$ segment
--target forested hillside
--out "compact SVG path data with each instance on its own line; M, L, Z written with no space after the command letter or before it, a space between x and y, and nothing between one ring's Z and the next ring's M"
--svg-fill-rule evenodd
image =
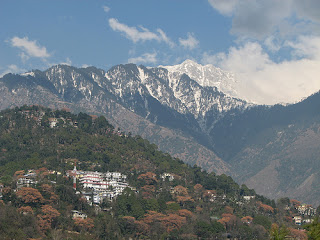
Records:
M294 239L307 239L307 233L296 229L311 221L316 215L315 209L298 201L285 198L275 201L256 194L254 190L248 189L245 185L239 186L231 177L203 171L198 166L189 166L180 160L158 150L157 146L140 137L113 128L104 117L92 116L81 113L73 115L67 109L55 111L38 106L24 107L1 111L0 116L0 187L1 191L0 210L0 234L3 239L130 239L223 239L227 238L248 239L267 239L281 236L290 236ZM73 189L72 178L68 172L73 169L75 164L80 170L95 172L117 172L127 176L128 187L119 195L111 200L105 200L97 204L85 195L86 190L78 179L76 189ZM314 234L319 227L318 221L310 225L306 225L310 234ZM31 175L35 179L31 182L24 181ZM296 222L299 217L301 222Z

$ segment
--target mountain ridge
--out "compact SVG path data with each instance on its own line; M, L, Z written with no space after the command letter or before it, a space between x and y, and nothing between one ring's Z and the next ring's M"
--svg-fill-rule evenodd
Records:
M317 143L320 119L319 92L296 104L267 106L251 104L239 99L229 97L215 87L203 86L186 74L173 74L164 68L149 68L132 64L113 66L108 72L95 68L77 68L63 65L51 67L46 71L35 71L22 75L6 75L0 79L1 109L26 104L40 104L56 108L67 107L76 112L84 111L93 114L97 113L105 115L109 121L126 131L141 135L158 144L160 148L182 159L192 165L196 164L207 170L231 174L237 181L246 183L260 194L264 194L273 198L287 195L307 200L312 203L320 203L316 200L320 193L310 194L320 178L317 173L320 168L317 164L320 160L317 154L320 147ZM315 167L310 169L297 167L302 164ZM267 175L275 176L270 180ZM266 189L266 185L273 186ZM296 152L297 145L300 150ZM301 175L295 176L295 172Z

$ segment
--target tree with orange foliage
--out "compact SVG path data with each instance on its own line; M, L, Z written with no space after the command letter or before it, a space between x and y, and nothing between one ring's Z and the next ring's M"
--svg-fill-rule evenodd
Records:
M46 201L50 203L52 202L56 202L60 199L59 198L53 191L53 187L51 185L47 184L42 184L41 187L41 191L43 196L46 200Z
M203 186L201 184L197 184L195 185L194 186L194 190L195 192L199 192L199 193L203 191Z
M136 235L146 235L150 230L150 226L142 221L140 220L136 221L138 220L134 221L134 222L136 229Z
M42 191L47 193L51 193L53 191L52 186L51 186L48 184L42 184L41 187Z
M173 188L175 189L173 191L175 195L182 196L186 196L188 195L188 191L187 188L184 187L180 185L177 186Z
M155 190L155 186L153 185L146 185L141 188L143 191L149 192L153 192L154 194Z
M51 228L51 222L46 219L43 218L42 215L38 215L37 218L37 222L41 232L42 232L43 235L45 232Z
M20 198L25 204L36 205L44 202L44 199L40 192L36 189L28 187L24 187L20 189L19 189L16 194L18 198Z
M153 193L154 193L156 189L154 185L146 185L141 188L142 192L142 195L144 199L151 199L153 197Z
M17 179L22 178L25 173L25 171L23 170L18 170L20 171L16 171L14 174L14 178Z
M235 224L237 219L235 215L228 213L223 213L222 216L223 217L216 222L218 222L225 226L226 230L228 228L230 228Z
M134 233L135 236L146 235L147 235L150 230L150 226L148 224L141 220L137 220L133 217L129 216L125 216L121 218L126 221L124 227L126 232L127 231L129 233Z
M33 214L33 209L29 206L23 206L19 208L18 211L19 212L26 215L27 214Z
M45 167L43 167L36 170L36 172L37 174L41 174L45 172L48 172L48 169Z
M147 173L139 175L137 179L141 181L147 185L153 185L157 183L158 181L156 177L156 174L151 172L147 172Z
M52 207L53 206L47 205L43 205L41 208L42 212L44 217L49 219L53 219L59 216L60 216L60 215L59 211Z
M178 202L183 205L187 202L194 202L194 199L193 199L189 196L187 188L184 187L180 185L179 185L174 188L173 193L174 194L177 201Z
M263 210L265 212L270 213L274 213L274 208L268 205L264 204L260 201L257 201L256 203L259 209Z
M193 215L194 214L190 211L186 209L182 209L178 210L177 214L180 216L188 218L191 218Z
M251 216L246 216L242 218L241 219L242 224L243 223L250 224L252 223L253 219Z
M290 237L294 238L292 239L307 240L308 238L307 234L305 230L301 230L292 228L288 228L289 234L290 232Z
M186 224L186 217L182 217L176 214L168 214L168 215L160 219L161 224L164 226L165 226L167 232L170 232L174 230L179 230L182 226L182 225Z
M148 212L142 220L145 223L149 225L158 222L165 228L167 232L170 232L176 229L178 230L187 222L186 217L182 216L180 216L177 214L167 214L167 215L153 211L148 211Z
M178 202L183 205L187 202L194 202L194 198L193 200L189 195L187 196L177 196L176 198L177 202Z
M159 221L159 219L163 218L165 215L161 213L159 213L155 211L148 211L147 215L146 213L143 219L143 221L147 224L152 224L154 222Z
M93 219L89 218L84 219L80 218L75 218L74 221L75 226L81 231L82 230L89 231L93 229L94 227L94 223Z
M51 228L52 223L59 215L60 217L60 213L50 205L43 205L41 208L41 210L42 214L40 214L36 217L38 217L38 224L42 232L44 232Z
M224 210L225 213L230 213L231 215L234 211L235 210L231 207L229 206L226 206Z
M297 200L293 199L291 199L290 202L293 206L294 208L298 208L301 204L301 202Z

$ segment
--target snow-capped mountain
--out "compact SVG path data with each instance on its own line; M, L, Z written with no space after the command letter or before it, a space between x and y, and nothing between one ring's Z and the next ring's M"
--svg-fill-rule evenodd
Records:
M180 131L185 135L194 137L198 142L207 146L212 146L213 144L210 134L216 123L228 113L242 112L251 105L240 99L234 98L220 91L217 86L209 86L209 79L206 86L204 74L199 81L194 73L191 77L184 73L171 71L162 67L149 68L132 64L116 65L106 72L106 71L92 67L84 68L76 68L71 66L61 65L54 66L44 71L34 70L21 75L10 75L2 77L3 82L18 89L22 86L41 86L40 92L49 91L52 99L56 102L74 105L79 109L85 109L90 112L106 112L116 105L124 108L155 124ZM197 66L202 69L200 65L186 61L190 67L190 75L193 66ZM222 76L217 82L222 82ZM49 102L49 98L42 101ZM222 75L229 76L221 71ZM30 89L29 94L34 90Z
M167 69L169 73L170 78L174 78L178 75L186 74L192 79L196 81L199 85L203 86L216 87L220 91L231 97L239 98L239 94L237 90L238 84L239 84L235 78L234 74L230 72L225 71L210 64L204 66L195 62L191 60L186 60L182 63L177 65L169 66L159 66L166 69ZM245 97L242 98L245 99Z
M200 132L204 133L208 133L215 123L229 111L242 111L251 105L242 100L234 98L223 93L213 86L203 86L186 74L178 72L171 72L164 68L159 67L153 68L147 68L143 66L137 66L133 64L119 65L112 68L105 74L105 77L112 86L112 93L117 96L126 107L157 124L172 127L173 125L188 131L192 131L192 135L196 135Z
M227 111L227 107L223 105L224 94L219 92L216 88L202 87L186 75L177 80L175 87L171 88L167 70L162 68L148 68L131 64L114 66L108 72L94 67L80 68L63 65L54 66L44 71L34 70L20 75L8 74L0 78L0 109L16 106L37 104L59 109L66 107L76 112L84 111L89 113L105 115L109 121L123 130L144 136L152 142L157 144L161 149L170 153L174 156L179 157L191 164L197 164L220 173L225 173L229 171L228 165L211 151L199 142L207 142L208 136L201 136L207 128L195 117L204 115L207 119L211 112L220 113ZM244 107L245 103L235 99L239 105ZM187 100L188 96L192 100L189 104ZM213 101L209 104L210 97ZM198 93L202 94L196 98ZM202 95L204 100L200 100Z
M210 86L211 81L202 76L201 80L194 78L197 77L195 73L192 74L193 77L185 73L177 72L173 71L173 69L170 71L165 68L147 68L143 66L137 66L133 64L126 65L120 65L113 68L108 71L105 76L113 86L115 94L122 98L125 96L139 93L141 96L147 94L159 101L163 105L165 105L175 110L180 113L185 114L190 113L197 119L205 116L210 110L221 114L236 108L245 108L249 105L245 101L231 97L222 92L214 85ZM222 82L223 77L220 76L220 80L215 83ZM226 72L224 76L228 76ZM185 68L187 71L187 66Z

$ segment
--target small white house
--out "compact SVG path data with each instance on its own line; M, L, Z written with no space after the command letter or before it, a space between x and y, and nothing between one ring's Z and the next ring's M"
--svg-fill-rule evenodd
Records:
M302 223L302 217L300 216L297 216L293 217L293 219L296 225L301 225Z
M243 196L244 200L246 201L250 201L251 199L255 199L255 196Z
M167 178L169 181L173 181L174 180L174 176L172 174L168 173L164 173L160 175L160 179L161 177L164 182Z
M72 217L73 219L77 218L86 219L87 218L87 214L81 212L76 210L72 210L71 213L72 213Z
M55 118L48 118L49 123L50 127L51 128L57 127L56 126L58 122L59 121Z

